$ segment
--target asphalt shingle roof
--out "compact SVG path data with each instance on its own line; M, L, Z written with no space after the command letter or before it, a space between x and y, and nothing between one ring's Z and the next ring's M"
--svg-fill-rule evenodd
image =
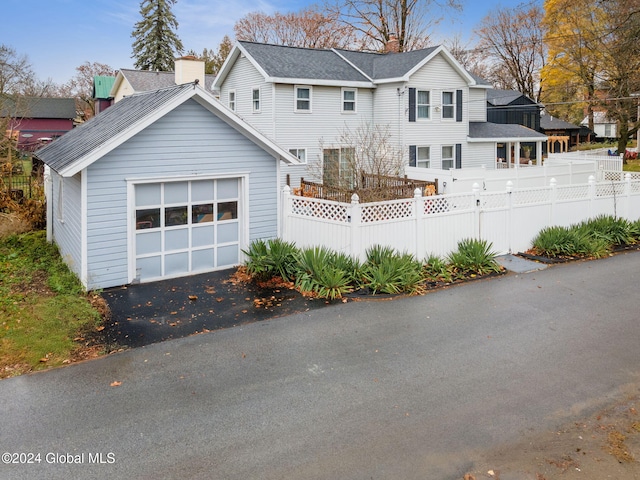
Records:
M135 92L145 92L170 87L175 85L175 72L170 72L148 71L129 69L121 69L120 71L125 78L129 83ZM207 84L202 87L211 92L211 86L215 78L215 75L205 75L205 82Z
M186 89L193 88L193 83L169 88L128 96L89 120L43 148L35 152L35 156L55 170L59 171L71 165L100 147L106 142L128 129L164 104L180 94Z
M552 116L547 114L541 114L540 119L540 128L547 130L556 129L567 130L572 129L579 130L581 127Z
M515 138L527 138L540 137L540 140L547 137L543 134L521 125L513 124L499 124L488 122L469 122L469 138L476 138L498 139Z
M75 98L55 98L33 97L20 97L17 102L12 99L3 100L2 110L0 112L0 117L25 118L69 119L76 118Z
M520 92L512 90L492 89L487 89L487 102L492 105L497 106L505 106L516 100L521 97L525 96Z

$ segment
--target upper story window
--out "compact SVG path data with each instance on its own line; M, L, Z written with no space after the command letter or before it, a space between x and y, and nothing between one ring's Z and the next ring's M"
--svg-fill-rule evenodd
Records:
M311 105L312 97L311 99L312 92L311 87L307 86L295 86L295 106L294 111L299 112L311 112Z
M455 105L455 93L452 91L446 91L442 93L442 119L454 119Z
M416 96L416 101L417 119L430 119L430 92L426 91L418 90Z
M252 104L253 112L260 112L261 107L260 90L259 88L253 88L252 91Z
M350 89L342 88L342 113L355 113L356 111L357 89Z
M228 93L228 107L233 111L237 110L236 109L236 94L235 90L230 90Z

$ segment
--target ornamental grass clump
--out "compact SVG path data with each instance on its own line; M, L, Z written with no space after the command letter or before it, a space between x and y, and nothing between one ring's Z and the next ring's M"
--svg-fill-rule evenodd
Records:
M296 256L297 264L297 272L295 282L296 287L303 293L307 292L312 293L321 298L332 300L340 298L353 289L352 284L354 272L357 268L356 262L343 255L324 247L313 247L300 250Z
M414 294L424 293L424 284L423 265L413 255L406 253L400 253L391 248L377 245L368 249L366 253L367 259L361 269L361 286L368 289L374 294L378 293L395 294L403 293Z
M600 258L608 253L610 246L607 240L601 238L593 237L583 229L576 226L570 227L553 226L541 230L538 235L534 238L532 250L534 254L553 258L556 257L587 257Z
M575 227L581 232L594 239L603 239L610 247L621 246L625 246L633 244L637 242L637 236L635 235L632 223L625 219L607 215L602 215L582 222Z
M260 239L252 241L248 249L243 251L248 258L245 265L248 274L260 281L265 281L279 275L285 282L293 280L298 269L297 260L298 248L292 243L277 238L266 241Z
M452 269L454 276L461 277L479 275L484 275L492 273L498 273L502 271L502 267L494 260L496 255L491 249L493 245L485 240L473 239L462 239L457 246L457 250L449 254L447 260Z
M428 281L449 283L453 281L453 278L451 270L447 262L442 258L436 255L429 255L423 268L424 275Z

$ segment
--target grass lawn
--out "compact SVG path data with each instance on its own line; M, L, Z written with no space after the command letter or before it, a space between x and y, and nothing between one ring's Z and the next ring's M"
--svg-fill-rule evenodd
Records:
M87 295L77 278L62 261L56 247L46 242L45 232L39 231L0 238L0 340L0 379L32 371L60 365L99 354L98 347L89 347L84 337L90 337L92 332L100 329L101 315L90 300L97 300L99 296ZM92 355L87 354L87 348L92 348Z
M640 172L640 159L634 159L636 160L628 159L627 164L623 165L623 171L638 172Z

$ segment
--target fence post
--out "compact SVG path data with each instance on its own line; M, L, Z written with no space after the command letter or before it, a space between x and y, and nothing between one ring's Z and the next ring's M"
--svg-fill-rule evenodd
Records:
M481 209L480 190L480 186L476 181L472 186L472 193L474 194L475 202L474 227L475 237L480 240L481 237L481 230L480 219Z
M414 191L413 205L415 217L415 226L416 230L415 235L414 250L414 254L417 259L421 259L425 252L424 235L424 199L420 188L416 188Z
M362 260L360 253L361 247L360 243L361 241L360 237L361 221L361 207L359 203L359 197L355 192L351 197L351 209L350 220L351 224L350 235L350 253L352 257Z
M280 230L280 237L285 241L291 241L287 238L288 236L288 226L290 211L290 201L291 189L289 185L285 185L282 190Z
M550 203L549 222L548 226L552 226L555 225L555 214L557 198L557 183L556 179L552 177L549 182L550 188Z
M506 184L507 200L507 220L506 224L508 247L508 253L511 254L512 252L512 220L513 200L512 202L513 194L513 182L509 180Z
M594 214L596 194L596 181L594 176L590 175L588 178L588 184L589 206L589 214L588 218L593 218Z
M625 218L628 220L633 220L631 217L631 173L627 172L625 175L625 189L624 193L625 199Z

